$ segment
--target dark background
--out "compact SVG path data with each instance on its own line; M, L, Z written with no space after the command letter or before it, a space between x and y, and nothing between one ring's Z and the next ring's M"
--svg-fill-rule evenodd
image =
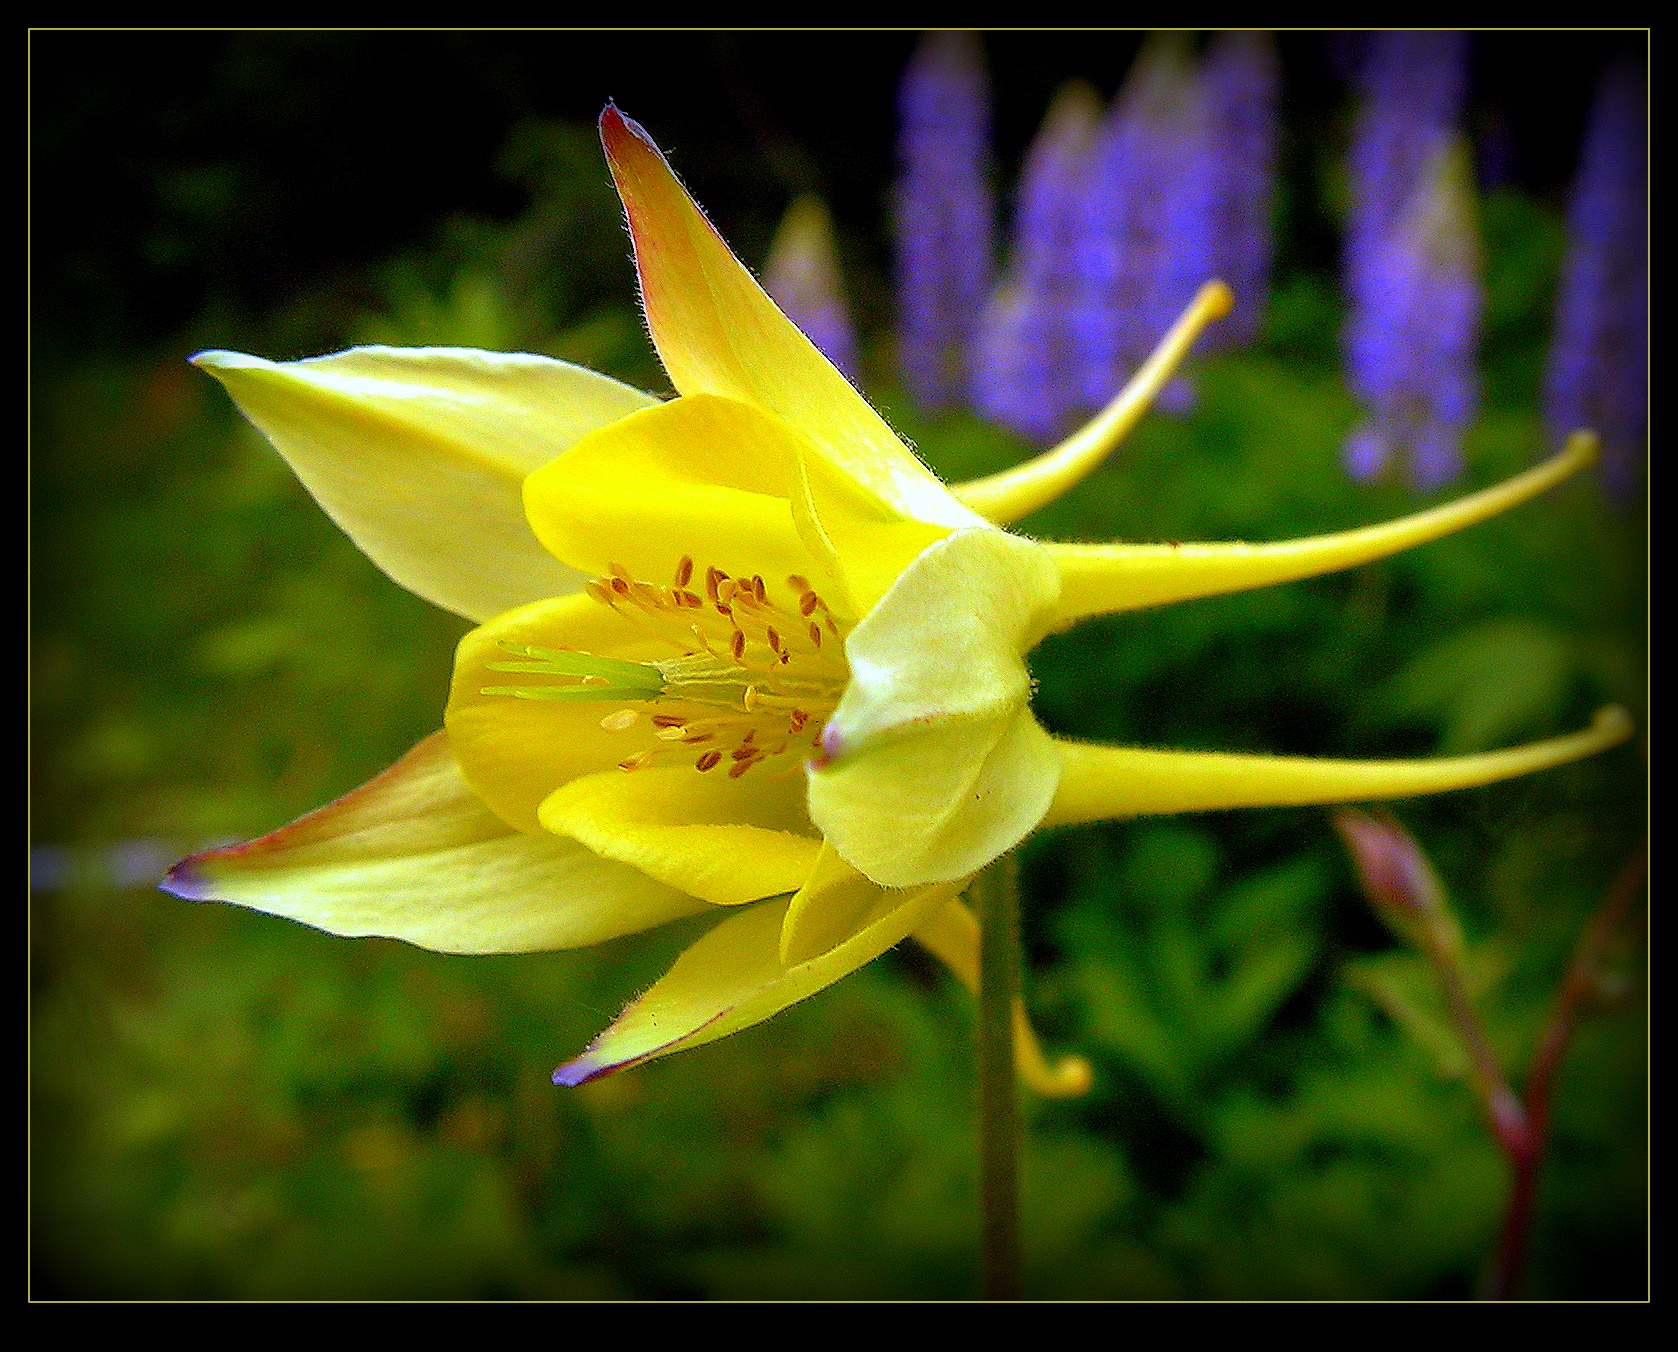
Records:
M141 32L40 31L31 36L35 313L43 337L75 347L153 341L198 317L210 296L258 314L302 288L353 273L367 262L423 244L437 220L461 211L509 219L525 205L520 188L498 167L510 128L535 118L590 122L609 98L648 127L745 257L758 256L790 194L813 187L826 193L847 237L867 243L877 268L886 268L886 205L894 157L896 83L919 35L909 31ZM1474 36L1468 118L1487 178L1515 184L1558 206L1563 199L1599 68L1615 52L1644 53L1641 33L1490 32ZM1057 85L1078 76L1111 94L1144 35L1129 31L988 32L999 183L1009 183ZM1358 34L1281 33L1290 173L1308 172L1343 129L1347 77L1356 58ZM1283 267L1333 268L1331 223L1307 212L1284 236Z

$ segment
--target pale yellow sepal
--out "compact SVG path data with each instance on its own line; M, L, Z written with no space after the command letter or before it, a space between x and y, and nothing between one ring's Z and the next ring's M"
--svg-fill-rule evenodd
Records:
M1100 414L1058 446L1029 461L993 475L950 486L956 499L994 523L1007 524L1050 504L1099 466L1143 417L1208 323L1229 314L1235 298L1223 281L1208 281L1140 369Z
M657 582L667 581L685 554L701 572L712 566L736 578L761 574L779 586L788 574L809 573L812 563L794 526L788 501L796 479L799 444L787 430L758 411L735 401L705 395L680 398L644 411L582 439L569 453L532 474L525 485L526 511L539 539L554 555L593 575L605 574L613 562L625 565L634 576Z
M1042 824L1056 826L1120 817L1250 807L1342 803L1399 798L1482 785L1547 769L1601 752L1631 737L1633 725L1625 710L1613 705L1598 713L1588 730L1519 747L1476 755L1409 761L1350 761L1139 749L1057 742L1063 765L1059 789Z
M461 777L444 733L429 737L389 770L352 793L263 838L242 845L203 852L177 865L164 886L189 899L233 902L345 936L385 936L450 953L515 953L588 946L706 909L705 903L621 863L603 859L575 841L517 834L486 808Z
M524 602L578 590L583 579L540 547L525 519L520 489L526 475L571 447L581 436L656 402L651 397L594 372L546 357L449 348L417 349L365 347L298 362L276 363L234 352L202 352L193 361L223 383L246 416L268 437L328 514L393 580L443 608L479 622Z
M1549 460L1501 484L1432 509L1380 525L1274 544L1194 543L1159 545L1048 545L1062 576L1063 590L1058 623L1062 628L1089 616L1250 589L1341 570L1406 550L1490 518L1539 494L1596 460L1598 439L1591 432L1575 432L1563 450Z
M766 901L731 915L683 953L669 972L628 1008L584 1054L555 1073L555 1083L574 1085L627 1065L707 1043L760 1022L841 979L903 940L961 889L959 881L902 892L877 891L875 904L858 918L848 938L813 959L788 965L780 959L781 938L790 899Z
M845 861L882 886L905 887L966 877L1017 843L1038 823L1054 794L1060 755L1030 712L1031 681L1022 656L1037 641L1054 609L1059 581L1043 547L993 529L956 531L923 552L846 640L852 678L823 736L824 761L810 771L808 796L811 818Z
M1023 1001L1015 1000L1013 1030L1016 1070L1022 1082L1040 1096L1054 1098L1083 1096L1093 1086L1093 1068L1085 1058L1074 1055L1064 1057L1051 1066L1047 1061L1024 1009ZM914 938L945 963L972 993L979 994L981 925L970 909L960 900L951 900L914 931Z
M712 393L756 406L794 431L835 468L893 505L905 517L951 527L979 525L982 520L958 503L836 369L781 311L728 247L684 189L647 132L609 105L599 121L603 144L628 217L649 328L666 371L681 394Z
M580 841L600 855L621 861L690 894L719 905L735 905L800 889L813 871L821 844L809 827L795 783L775 783L760 775L732 779L723 774L701 774L690 768L651 767L628 773L613 769L573 781L554 791L541 806L539 817L544 829Z
M789 968L819 956L854 933L862 917L878 903L882 889L842 860L828 841L823 841L815 867L799 892L791 899L782 928L780 961Z

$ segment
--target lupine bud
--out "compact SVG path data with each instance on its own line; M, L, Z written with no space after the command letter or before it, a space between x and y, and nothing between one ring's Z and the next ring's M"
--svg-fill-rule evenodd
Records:
M1088 183L1089 152L1102 114L1094 89L1075 82L1059 91L1026 158L1019 187L1009 270L984 312L973 355L972 403L980 412L1034 442L1058 440L1086 406L1077 378L1072 314L1078 302L1077 233Z
M1143 48L1096 140L1080 238L1079 258L1082 298L1074 318L1080 346L1083 395L1088 407L1098 407L1122 386L1146 354L1153 335L1165 330L1210 274L1213 254L1201 176L1184 171L1197 161L1203 137L1203 106L1198 76L1186 39L1181 34L1157 35ZM1161 399L1163 405L1185 404L1186 388L1180 387Z
M1443 888L1419 845L1390 813L1375 815L1350 808L1338 808L1333 819L1354 864L1362 890L1379 916L1399 937L1425 951L1460 957L1463 939L1446 903Z
M1381 475L1395 455L1408 457L1407 477L1417 489L1435 489L1461 475L1460 439L1478 404L1476 353L1481 303L1471 177L1467 152L1454 130L1461 104L1467 46L1459 34L1385 33L1374 36L1362 79L1364 104L1350 158L1352 196L1345 247L1347 305L1345 344L1349 383L1368 411L1368 418L1348 439L1343 454L1349 473L1363 480Z
M1467 44L1463 34L1434 32L1390 32L1371 35L1358 77L1361 105L1348 157L1350 199L1344 248L1347 287L1353 304L1360 303L1365 287L1379 287L1380 270L1373 261L1400 217L1408 208L1439 138L1459 126L1466 82Z
M1647 413L1647 274L1645 118L1643 85L1638 72L1629 65L1615 65L1603 76L1585 137L1569 215L1569 247L1559 281L1555 328L1546 381L1546 421L1558 441L1580 427L1596 430L1602 442L1602 472L1611 492L1622 498L1633 493L1641 476Z
M1395 451L1408 452L1408 479L1419 490L1435 489L1461 476L1460 438L1478 406L1478 383L1475 364L1481 306L1479 257L1467 149L1458 138L1443 139L1406 213L1394 225L1382 249L1370 259L1373 284L1365 288L1363 304L1347 317L1346 350L1349 380L1369 411L1369 418L1347 443L1346 459L1354 478L1377 476Z
M1279 69L1274 44L1266 33L1232 32L1220 35L1206 52L1202 79L1206 112L1207 145L1199 159L1210 179L1208 198L1215 265L1210 274L1226 282L1235 294L1235 306L1230 315L1207 333L1208 345L1231 349L1256 340L1262 325L1273 251L1272 201L1279 130L1277 111Z
M763 275L763 285L778 306L854 384L857 379L857 343L853 323L844 299L839 262L830 218L824 204L812 195L794 200L775 235Z
M908 386L925 408L934 411L954 404L965 393L967 352L991 286L994 239L993 208L987 177L989 114L987 82L979 42L971 34L945 32L929 35L907 69L899 92L901 173L896 208L902 360Z

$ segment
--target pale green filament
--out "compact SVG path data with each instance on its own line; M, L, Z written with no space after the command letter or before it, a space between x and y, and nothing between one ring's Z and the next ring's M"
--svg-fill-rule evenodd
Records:
M666 681L657 666L601 657L594 654L506 643L499 645L509 652L538 660L487 664L489 670L573 677L584 683L573 685L484 687L479 693L537 700L582 701L637 699L654 701L665 691Z

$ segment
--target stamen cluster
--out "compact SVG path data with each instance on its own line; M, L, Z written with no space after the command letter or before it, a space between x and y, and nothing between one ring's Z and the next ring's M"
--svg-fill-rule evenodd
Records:
M792 574L784 582L793 599L789 606L775 601L762 575L738 579L711 566L704 572L703 595L692 589L696 569L690 556L682 557L668 586L640 580L619 563L586 584L589 596L678 650L680 657L644 664L656 674L662 688L644 694L628 692L621 682L600 693L601 698L632 698L656 706L647 716L656 745L636 750L617 763L629 772L673 756L694 754L693 768L705 773L726 764L729 778L737 778L758 765L781 761L774 778L797 774L810 748L819 747L821 728L837 704L849 677L839 622L806 578ZM608 732L627 732L640 726L644 710L628 704L601 719L600 726Z

